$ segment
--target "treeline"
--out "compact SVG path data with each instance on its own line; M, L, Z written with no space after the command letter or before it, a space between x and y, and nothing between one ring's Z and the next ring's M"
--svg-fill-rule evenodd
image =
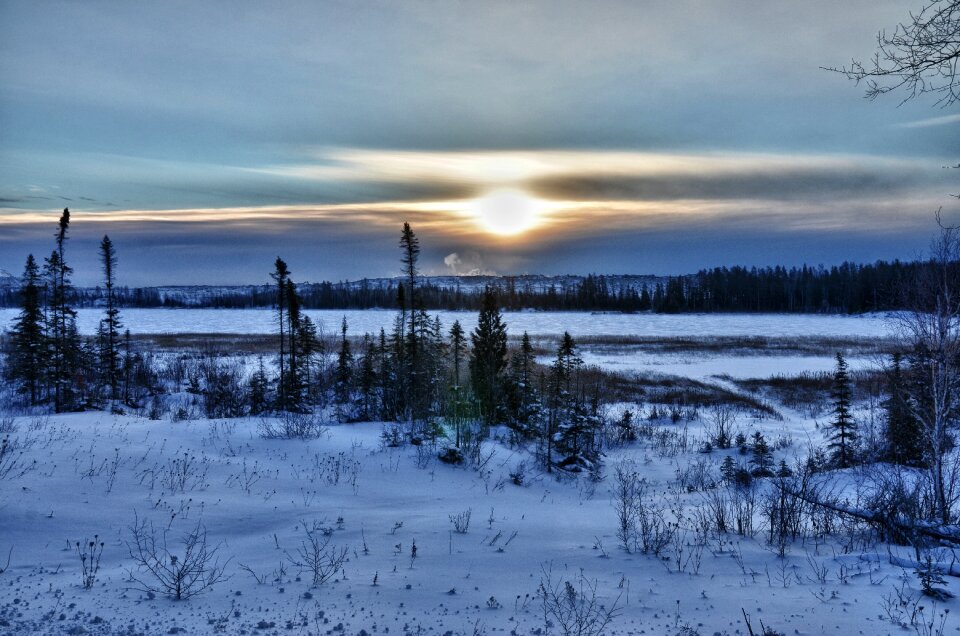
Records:
M389 447L410 444L449 463L480 463L481 444L492 426L507 426L516 444L535 444L537 460L545 470L598 471L606 424L601 407L602 386L585 373L572 336L564 334L552 365L537 364L531 340L525 333L517 350L509 351L506 328L494 290L488 287L482 294L477 327L468 335L456 320L446 332L424 306L418 268L419 241L408 224L404 224L400 242L403 275L392 301L397 312L393 328L351 339L346 318L342 321L338 342L324 343L308 316L302 313L304 301L285 261L277 257L271 277L277 328L275 365L259 360L249 376L236 365L210 360L189 391L200 396L207 417L278 416L279 424L269 424L268 436L302 437L315 430L289 414L329 414L341 421L388 421L382 438Z
M507 310L608 311L634 312L651 311L658 313L709 312L858 313L903 309L904 305L904 281L914 280L929 263L896 261L867 264L846 263L831 267L720 267L649 284L629 284L619 278L593 274L565 284L536 285L510 276L492 280L489 285L500 306ZM198 287L189 291L170 292L153 287L117 287L111 292L119 306L146 308L170 307L245 308L275 307L277 301L271 285L216 288ZM303 309L363 309L395 307L400 281L363 280L356 282L300 283L296 288ZM425 309L480 310L484 289L433 284L428 277L421 277L417 295ZM75 307L103 306L107 300L105 288L71 288L68 300ZM21 302L19 289L0 290L0 306L19 306Z
M27 257L19 291L20 310L11 327L8 340L4 342L5 364L0 367L6 380L12 384L31 407L49 404L56 413L108 406L116 410L121 405L140 406L156 382L150 361L132 348L129 331L123 331L119 307L114 293L117 258L113 243L106 235L98 246L103 278L103 314L95 337L82 337L77 330L73 300L76 296L71 280L73 269L67 262L66 249L70 224L70 211L65 207L59 220L54 250L39 264L32 254Z

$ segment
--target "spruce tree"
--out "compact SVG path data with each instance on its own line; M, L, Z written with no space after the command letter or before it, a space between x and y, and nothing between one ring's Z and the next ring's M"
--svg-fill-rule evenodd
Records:
M772 475L773 455L768 443L762 434L758 431L753 433L752 442L752 455L750 463L753 467L752 474L757 477L766 477Z
M924 461L922 436L923 432L917 419L911 411L908 401L906 381L902 368L902 356L895 352L887 375L888 395L883 405L885 412L885 458L894 463L910 466L922 466Z
M576 345L572 336L565 331L557 352L557 356L550 370L548 413L545 421L546 427L544 434L545 449L544 460L548 472L552 472L554 447L557 446L562 436L562 432L572 421L576 401L575 388L577 372L582 362L577 352Z
M353 374L353 357L349 340L347 336L348 327L345 315L342 320L341 329L341 341L337 361L337 365L335 373L335 384L334 388L336 401L342 406L350 403Z
M41 402L43 382L48 361L42 299L42 283L38 266L32 254L27 257L20 288L21 310L14 322L11 334L12 348L7 375L10 380L20 385L21 390L29 396L30 405L36 405Z
M267 411L269 402L268 397L268 380L265 369L262 356L258 357L258 367L251 377L249 383L249 413L252 415L259 415Z
M408 334L410 354L415 356L417 343L416 310L419 309L416 283L418 274L417 264L420 252L419 241L408 222L404 222L401 235L400 244L402 255L403 272L407 283L407 290L410 309L410 320Z
M109 390L111 400L117 400L119 392L120 372L119 335L122 325L114 289L114 278L117 261L115 250L109 237L105 235L100 243L100 253L104 279L106 302L104 317L101 321L101 329L102 333L100 353L100 364L102 380Z
M271 276L276 285L277 315L277 322L279 330L279 377L277 385L278 403L282 408L286 406L286 389L287 382L285 362L286 362L286 327L285 314L287 302L287 279L290 273L286 263L278 256L275 262L275 269Z
M502 319L493 288L487 287L484 292L477 325L471 336L473 348L469 364L472 387L483 417L487 424L493 424L498 418L501 402L502 375L506 366L507 340L506 327Z
M74 384L80 356L80 341L76 326L76 313L69 303L73 290L70 276L74 270L65 263L65 245L70 222L70 213L68 208L64 208L56 235L56 248L45 262L45 270L49 292L48 334L51 380L54 390L54 399L55 411L59 413L76 407L76 388Z
M466 349L466 338L460 322L456 320L450 330L450 349L453 367L452 385L450 387L451 396L447 404L447 423L453 426L454 432L454 445L459 449L464 439L464 429L466 424L468 409L460 381L460 373L462 362Z
M401 311L408 316L409 322L405 327L405 357L407 365L407 372L411 387L411 393L417 393L418 388L415 376L417 368L418 342L418 330L417 326L418 310L418 299L416 283L418 274L417 263L420 251L418 240L408 223L404 222L402 230L400 244L402 252L401 261L403 265L403 274L406 280L405 294L402 286L398 294L398 299L401 304Z
M377 407L377 398L376 389L378 374L376 367L377 357L377 346L368 334L364 334L364 354L361 362L358 383L360 395L361 420L368 421L372 419Z
M517 435L523 438L529 437L533 432L530 428L530 422L536 411L537 398L536 389L533 380L534 362L533 347L528 333L524 331L521 341L520 346L513 354L510 361L508 379L508 404L510 419L510 425Z
M301 366L297 344L297 337L301 324L301 311L299 299L296 292L295 283L288 277L286 281L285 299L287 304L287 333L288 341L287 352L288 356L287 373L287 382L284 390L289 410L302 410L302 402L303 386L301 374Z
M462 359L465 352L466 340L464 332L459 320L455 320L449 332L450 338L450 349L453 365L453 386L455 390L459 390L460 386L460 372Z
M553 449L564 456L555 465L570 471L599 467L599 455L596 435L601 423L599 416L599 390L595 390L593 398L588 406L582 390L578 371L583 362L578 354L576 344L570 334L564 333L551 373L552 394L551 417L550 456Z
M828 445L833 451L833 460L838 467L845 468L852 465L854 456L854 444L856 440L856 425L851 413L851 392L847 364L841 352L837 352L836 356L837 364L834 376L832 395L834 401L833 418L830 424L832 431Z

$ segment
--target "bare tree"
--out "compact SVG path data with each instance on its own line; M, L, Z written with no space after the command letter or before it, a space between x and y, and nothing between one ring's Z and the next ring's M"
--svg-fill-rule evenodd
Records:
M342 568L348 554L348 546L330 546L332 528L327 529L315 523L310 527L304 521L303 526L305 535L296 551L295 555L285 551L286 556L291 564L311 574L313 586L318 587L332 579Z
M542 566L542 575L538 592L541 602L545 626L553 623L563 636L600 636L619 613L620 594L607 606L597 594L597 582L588 580L581 570L573 581L562 579L558 581L553 578L552 565Z
M912 362L912 371L918 376L908 389L908 407L921 426L933 517L944 524L953 522L955 505L960 498L960 458L954 444L953 435L960 412L960 268L960 227L943 225L938 212L937 220L940 231L932 245L930 259L917 278L908 305L911 309L899 314L899 334Z
M173 554L168 547L166 532L161 533L159 539L152 523L136 519L130 529L133 538L128 544L128 550L138 569L129 571L130 578L138 585L138 589L151 594L161 593L177 600L184 600L201 593L227 578L224 573L226 562L221 563L217 554L219 546L208 546L206 529L199 523L182 538L182 556Z
M936 105L949 106L960 100L960 82L956 76L960 59L960 0L929 0L919 12L909 14L909 19L900 23L890 32L882 29L877 36L877 48L870 62L853 60L849 66L825 69L844 74L859 85L862 81L866 86L866 97L873 99L890 92L903 91L907 94L901 103L927 93L936 96Z

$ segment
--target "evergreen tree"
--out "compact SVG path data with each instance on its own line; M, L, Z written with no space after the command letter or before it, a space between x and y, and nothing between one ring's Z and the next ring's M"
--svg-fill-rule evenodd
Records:
M342 320L341 329L341 341L337 361L334 390L337 403L342 406L350 403L353 374L353 357L349 340L347 336L348 327L345 315Z
M258 368L251 377L249 383L249 413L252 415L259 415L267 411L269 402L268 397L268 389L269 383L265 369L262 356L258 356Z
M447 404L447 423L453 427L454 433L454 446L460 448L464 440L464 431L468 418L469 406L466 402L463 388L460 383L460 372L466 349L466 338L460 322L456 320L450 330L450 345L449 349L451 354L453 371L452 383L450 387L450 398Z
M464 332L459 320L455 320L449 333L450 337L450 350L452 358L453 368L453 387L458 391L460 387L460 372L462 359L465 352L466 340Z
M38 266L32 254L26 260L20 291L21 301L21 310L14 322L11 334L11 347L10 363L7 370L8 378L19 385L22 391L28 395L31 405L39 404L42 396L43 382L47 365L47 355L42 298L42 283Z
M548 411L545 423L544 439L545 445L544 461L548 471L552 473L554 448L563 436L563 432L572 422L576 403L575 386L577 373L582 362L577 352L574 340L568 332L564 332L555 360L550 370Z
M410 309L410 322L408 332L408 348L411 356L416 357L417 339L417 319L416 311L419 307L416 281L418 274L417 264L420 252L419 241L408 222L404 222L401 235L400 244L402 255L403 273L406 278ZM406 308L401 306L402 311Z
M488 425L496 421L500 411L501 399L502 375L506 366L507 338L506 326L503 322L493 289L488 287L485 291L477 325L472 334L472 352L469 364L472 388L479 405L482 416Z
M304 411L309 401L314 358L319 346L315 327L309 317L302 313L300 299L294 282L287 276L286 283L285 297L287 308L287 328L288 342L287 351L288 357L286 379L284 392L287 410Z
M753 468L752 475L759 477L766 477L772 475L773 455L768 443L762 434L758 431L753 433L752 442L752 456L749 462Z
M403 358L405 362L404 371L408 381L410 401L415 403L420 389L416 376L418 369L418 330L417 326L418 310L417 278L418 274L417 263L420 251L418 240L408 223L404 222L402 230L400 244L402 252L401 260L403 267L403 274L406 280L405 291L398 291L398 300L401 304L401 312L408 316L409 322L405 327L404 354Z
M537 411L538 398L533 376L534 370L534 358L532 344L528 333L524 331L521 341L520 346L513 354L510 361L508 379L508 407L510 419L510 426L521 439L530 437L535 433L530 425Z
M898 353L894 353L888 375L888 396L883 405L886 417L885 436L885 458L894 463L910 466L922 466L924 462L923 453L923 432L917 419L911 411L908 402L906 382L902 369L902 356Z
M580 385L579 372L582 362L573 339L569 333L565 333L558 350L558 354L552 370L554 403L552 407L552 447L563 457L555 464L562 469L575 472L600 468L598 436L602 423L599 413L599 386L595 386L592 397L588 402Z
M286 397L286 391L287 381L285 364L286 360L286 325L285 314L287 302L287 280L290 273L286 263L278 256L275 262L275 271L270 275L276 284L276 294L277 322L279 330L279 377L277 385L278 403L281 407L285 407L287 402Z
M376 366L378 355L376 345L368 334L364 334L364 354L361 362L358 385L360 393L360 417L362 421L370 421L377 409L377 394L376 390L378 375Z
M100 323L102 335L101 340L100 356L101 378L109 390L111 400L118 400L120 376L119 332L122 327L114 289L115 284L114 277L117 260L113 245L109 237L105 235L100 243L100 252L106 295L106 305L103 318Z
M833 449L833 460L838 467L845 468L852 465L854 456L854 444L856 440L856 426L851 413L851 392L847 364L841 352L836 353L837 364L834 376L832 396L834 401L833 419L830 425L832 429L828 446Z
M53 385L55 411L59 413L76 407L76 390L75 383L80 357L80 341L76 326L76 311L68 304L73 290L70 276L74 270L65 263L65 246L70 220L69 208L65 208L59 221L56 237L56 248L45 262L45 269L50 298L47 329L49 346L51 381Z

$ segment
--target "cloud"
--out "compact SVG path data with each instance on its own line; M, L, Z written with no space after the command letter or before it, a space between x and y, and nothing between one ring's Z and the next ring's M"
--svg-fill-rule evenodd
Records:
M714 152L685 153L641 151L573 150L554 149L494 151L417 151L334 148L310 150L315 162L255 169L255 173L320 184L367 184L367 194L405 198L468 198L501 186L528 188L545 198L565 200L600 200L753 199L782 200L845 198L894 194L942 182L945 178L934 170L940 161L882 156L839 154Z
M953 114L944 116L929 118L897 124L899 127L906 128L918 128L947 125L960 123L960 114Z
M487 269L483 266L483 259L479 253L474 251L469 251L462 256L457 252L451 253L444 257L443 262L452 274L459 276L497 275L495 271Z

